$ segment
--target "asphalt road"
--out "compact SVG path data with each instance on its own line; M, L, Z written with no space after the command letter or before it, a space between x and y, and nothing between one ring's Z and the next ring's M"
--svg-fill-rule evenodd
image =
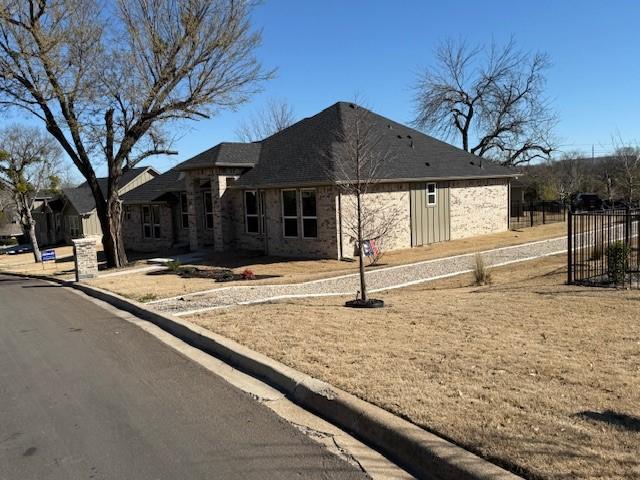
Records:
M246 394L171 349L140 329L65 288L38 281L0 276L0 480L89 479L139 480L154 479L271 479L316 478L356 479L367 478L360 471L327 451Z

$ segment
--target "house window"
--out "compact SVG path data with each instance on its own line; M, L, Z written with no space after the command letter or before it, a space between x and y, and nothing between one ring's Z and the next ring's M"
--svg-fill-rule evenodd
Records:
M298 236L298 213L297 190L281 190L282 206L283 232L284 237L294 238Z
M156 205L148 205L142 207L142 216L143 238L160 238L161 234L160 221L160 207Z
M60 233L61 229L61 221L62 223L61 213L56 213L54 218L55 222L55 229L56 233Z
M188 201L186 192L180 192L180 207L181 229L188 229L189 227Z
M129 206L124 206L124 216L125 220L130 220L131 218L131 207Z
M302 226L303 238L317 238L317 216L316 195L316 191L312 189L306 189L300 191L301 199L302 221Z
M203 194L204 218L205 229L211 230L214 228L213 215L213 201L211 191L204 191Z
M427 206L435 206L436 204L437 195L436 184L434 183L428 183L426 186L426 202Z
M67 217L69 226L69 233L71 238L78 238L80 235L80 224L79 217L74 215L75 216L69 216Z
M245 221L246 233L256 234L260 233L260 226L258 204L258 196L256 191L244 191Z

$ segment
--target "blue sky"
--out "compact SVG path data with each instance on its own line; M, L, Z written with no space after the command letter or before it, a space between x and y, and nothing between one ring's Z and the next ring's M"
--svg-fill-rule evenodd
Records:
M175 145L180 155L169 158L158 158L150 162L162 171L222 141L236 141L235 131L240 121L262 106L270 98L284 98L292 105L298 118L312 115L339 100L351 100L358 92L372 110L401 122L411 121L413 109L411 86L420 70L432 63L434 47L444 38L464 39L472 44L503 43L513 36L521 49L546 51L554 63L548 74L547 93L561 120L556 130L564 150L579 149L589 153L594 143L596 154L608 151L612 133L618 132L628 140L640 140L640 61L640 41L636 26L640 18L640 2L630 0L612 1L479 1L461 0L454 2L410 1L267 0L254 11L254 26L263 30L263 44L257 53L266 68L277 68L277 77L264 85L264 91L235 112L224 112L209 120L188 123Z
M277 77L264 85L264 91L235 112L226 112L210 120L191 123L176 146L180 156L153 162L163 170L221 141L236 140L234 131L240 121L265 103L269 97L288 99L299 118L314 114L338 100L351 100L357 92L373 110L402 122L411 121L413 112L411 86L418 72L433 62L433 48L443 39L449 37L479 44L491 42L504 43L513 35L520 49L546 51L554 62L548 73L547 93L561 120L556 130L564 150L578 149L590 153L594 143L596 155L610 149L611 134L618 132L628 140L640 139L640 39L637 34L637 23L640 18L640 2L628 0L617 1L468 1L446 2L416 1L303 1L267 0L254 12L254 25L263 30L263 44L257 54L265 66L278 68Z

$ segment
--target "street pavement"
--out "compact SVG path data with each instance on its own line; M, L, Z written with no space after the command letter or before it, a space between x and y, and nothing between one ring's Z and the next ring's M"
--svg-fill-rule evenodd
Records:
M139 328L65 288L44 282L0 275L0 480L91 479L135 480L158 479L363 479L368 477L358 469L328 451L251 397L173 350Z

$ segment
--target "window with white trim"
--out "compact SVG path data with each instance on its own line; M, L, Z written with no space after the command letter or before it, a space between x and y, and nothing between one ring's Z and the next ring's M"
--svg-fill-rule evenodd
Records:
M71 238L78 238L80 234L80 221L78 216L73 215L71 216L67 216L68 223L69 227L69 233Z
M186 192L180 192L180 220L182 229L188 229L189 227L188 201Z
M142 207L142 229L144 238L160 238L161 234L160 221L160 207L156 205L146 205Z
M283 236L286 238L293 238L298 237L298 209L297 192L294 188L290 190L281 190L282 209L283 229Z
M255 234L260 234L260 227L258 193L254 190L250 191L245 191L244 194L245 220L245 229L246 233Z
M317 214L316 193L316 189L304 189L300 191L302 219L302 232L303 238L317 238L318 234L317 223Z
M213 201L211 191L204 191L203 196L204 224L206 229L211 230L214 228Z
M431 207L436 205L437 199L437 193L436 184L434 183L427 183L426 188L426 205Z

